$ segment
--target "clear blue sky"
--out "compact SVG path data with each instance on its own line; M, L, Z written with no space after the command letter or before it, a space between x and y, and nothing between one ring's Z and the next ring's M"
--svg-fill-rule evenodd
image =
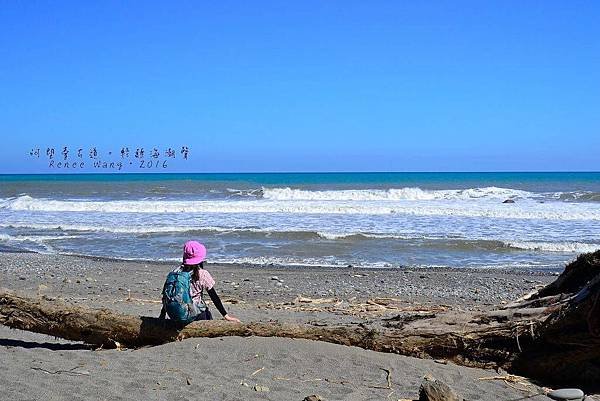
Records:
M72 2L4 1L0 7L0 172L49 172L44 162L34 161L26 154L33 147L90 147L117 152L121 146L190 146L190 161L175 163L169 171L393 171L600 170L600 1L339 1L256 1L180 2L124 1Z

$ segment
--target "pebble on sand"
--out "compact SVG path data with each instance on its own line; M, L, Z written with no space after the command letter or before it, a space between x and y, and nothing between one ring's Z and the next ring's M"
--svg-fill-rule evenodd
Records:
M554 390L547 394L549 398L559 401L578 401L583 400L585 394L582 390L575 388L565 388L563 389L558 389Z
M316 394L314 394L312 395L307 396L302 400L305 401L325 401L322 397Z
M458 396L447 384L428 375L426 375L423 379L419 392L419 401L463 401L463 398Z

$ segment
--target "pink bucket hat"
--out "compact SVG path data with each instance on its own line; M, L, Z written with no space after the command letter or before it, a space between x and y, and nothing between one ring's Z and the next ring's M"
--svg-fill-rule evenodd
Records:
M187 265L193 265L198 264L205 260L207 251L204 245L196 241L190 240L185 243L183 249L183 263Z

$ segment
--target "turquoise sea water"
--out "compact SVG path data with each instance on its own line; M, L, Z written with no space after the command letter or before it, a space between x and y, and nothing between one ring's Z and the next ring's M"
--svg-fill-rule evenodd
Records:
M600 190L600 172L405 172L365 172L345 173L187 173L141 174L126 173L118 174L0 174L0 183L45 182L55 181L70 182L149 182L166 181L227 182L251 183L265 185L365 185L370 187L374 185L416 186L427 185L446 187L450 185L465 186L472 184L493 184L497 186L509 186L514 184L539 188L559 189L566 185L571 188L588 187L594 190Z
M0 248L103 256L132 259L178 260L182 243L192 237L207 243L211 260L231 263L391 267L416 266L446 266L472 268L493 266L544 269L558 269L578 253L600 248L600 173L294 173L238 174L122 174L0 175ZM515 203L502 203L508 199Z

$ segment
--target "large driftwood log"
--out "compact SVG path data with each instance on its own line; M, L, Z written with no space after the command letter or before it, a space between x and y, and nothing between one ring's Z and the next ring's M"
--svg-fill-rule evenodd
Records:
M97 310L66 305L57 301L25 298L8 291L0 291L0 323L15 328L43 333L67 339L80 341L97 346L114 347L117 343L127 347L154 345L190 337L251 336L300 338L360 347L372 350L421 357L444 358L463 365L478 367L499 367L548 382L590 385L600 382L600 251L591 254L582 255L567 267L554 283L499 310L476 314L450 312L439 314L433 318L410 321L395 328L375 330L360 326L344 325L327 327L276 322L237 324L221 321L195 322L181 329L167 320L125 315L105 309Z
M224 321L212 321L194 322L182 328L167 320L150 317L140 317L122 314L105 309L100 310L77 306L70 306L61 302L22 297L6 291L0 291L0 323L15 328L47 334L66 339L80 341L97 346L112 347L117 343L125 347L138 347L148 345L155 345L191 337L252 336L297 338L322 341L374 350L422 357L426 356L454 358L458 357L461 363L473 366L491 366L502 365L510 356L507 348L494 346L498 341L509 337L509 342L513 342L512 334L517 327L510 324L497 327L492 331L486 323L481 331L479 323L471 324L464 320L462 328L456 327L456 320L449 315L426 324L422 323L410 330L376 330L358 326L318 326L275 322L254 322L243 324L234 324ZM477 330L466 330L467 326Z
M519 353L511 365L512 368L528 376L540 378L551 378L559 382L577 382L600 387L600 250L593 253L581 255L565 268L564 272L552 283L542 289L531 297L530 301L546 307L548 315L541 323L529 346Z

